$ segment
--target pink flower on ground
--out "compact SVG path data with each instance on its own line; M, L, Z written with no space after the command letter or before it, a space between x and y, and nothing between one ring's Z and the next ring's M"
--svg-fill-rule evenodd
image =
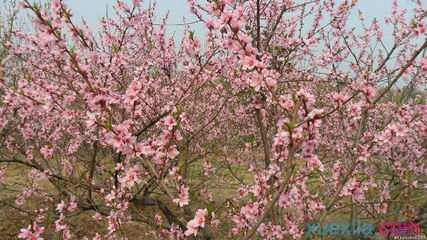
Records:
M6 169L4 168L0 168L0 184L5 180L6 176Z
M156 214L154 218L155 223L160 226L161 225L163 224L162 216L158 214Z

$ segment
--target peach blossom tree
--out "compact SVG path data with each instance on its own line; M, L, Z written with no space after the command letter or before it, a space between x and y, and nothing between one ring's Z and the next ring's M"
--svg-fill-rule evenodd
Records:
M206 27L207 34L201 37L187 25L184 38L179 41L168 35L167 18L158 20L154 6L134 0L129 3L117 1L114 17L102 19L98 31L92 31L86 23L75 24L72 12L63 0L52 0L48 7L24 0L20 7L32 13L34 30L28 32L16 31L6 48L23 64L17 81L9 81L7 74L1 78L1 115L0 187L9 197L6 205L24 217L27 223L16 235L21 239L255 239L299 239L304 237L305 223L312 221L323 222L335 214L364 216L374 222L401 217L411 220L416 217L415 207L426 193L426 173L427 106L425 100L427 65L426 6L419 0L412 1L411 8L404 8L395 0L389 5L393 13L386 18L369 21L357 9L357 0L311 0L235 0L187 1L198 23ZM84 234L76 227L82 215L86 215ZM9 180L17 168L24 181L16 182Z

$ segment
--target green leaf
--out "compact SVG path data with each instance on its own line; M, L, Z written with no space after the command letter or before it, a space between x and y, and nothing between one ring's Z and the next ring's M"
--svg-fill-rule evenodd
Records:
M189 38L192 40L194 40L194 33L195 32L191 31L189 33Z
M120 49L118 48L120 47L115 44L114 45L113 43L112 48L113 53L118 53Z
M106 128L109 130L113 130L113 127L111 122L109 122L106 124Z
M215 208L214 204L211 202L210 201L207 205L207 209L210 216L212 213L213 211L214 213Z

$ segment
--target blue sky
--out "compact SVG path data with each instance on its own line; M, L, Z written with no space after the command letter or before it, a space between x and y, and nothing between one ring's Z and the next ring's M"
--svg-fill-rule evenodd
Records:
M97 28L100 18L106 14L106 10L111 8L117 0L64 0L70 6L74 13L74 17L77 21L82 18L86 19L89 24L93 29ZM147 4L149 2L157 2L158 16L163 16L169 11L169 19L168 23L172 24L177 23L182 23L184 17L188 23L194 19L187 5L187 0L144 0L143 2ZM390 15L391 11L392 0L358 0L358 8L365 14L366 20L371 20L374 18L380 19L380 24L384 21L384 17ZM183 26L169 26L168 28L169 34L172 34L179 39L182 37L183 30ZM200 23L192 25L192 28L199 36L204 34L205 30L203 24ZM412 0L398 0L399 5L404 6L409 8L413 5ZM353 19L356 29L361 26ZM384 34L389 35L390 29L386 29ZM427 0L420 0L425 5L427 5ZM123 0L126 2L131 2L131 0ZM48 0L40 0L44 2Z
M89 22L91 26L96 27L100 18L105 15L107 6L111 7L115 2L115 0L65 0L74 11L75 17L79 18L83 17ZM184 17L190 22L193 18L187 6L186 0L157 0L158 12L160 16L165 14L169 11L170 14L169 23L181 23ZM391 8L392 0L359 0L358 8L365 13L367 20L375 17L381 20L391 13ZM408 7L412 5L410 0L398 0L401 5L407 5ZM203 26L199 24L194 26L196 31L203 32ZM182 27L173 27L172 31L179 33L182 29ZM427 0L423 0L421 1L427 4ZM130 0L125 1L130 3ZM143 1L148 2L149 0Z
M73 9L76 16L83 17L88 20L91 24L95 25L100 18L105 15L107 7L110 8L115 4L116 0L66 0L67 4ZM165 15L169 10L171 22L182 22L183 17L191 18L191 14L186 4L186 0L157 0L157 8L160 15ZM126 0L125 2L130 2L130 0ZM143 1L147 3L150 1Z
M111 9L111 7L117 2L114 0L66 0L69 7L74 10L75 17L79 18L83 17L89 22L91 26L96 28L97 24L101 18L105 15L107 8ZM168 23L182 23L184 17L189 22L195 19L187 6L187 0L156 0L158 13L158 16L163 16L169 12L169 19ZM179 33L182 32L183 27L177 27L172 27L172 31ZM193 26L199 31L203 31L203 27L200 23L199 26ZM148 3L150 0L145 0L144 3ZM132 2L129 0L125 0L125 2ZM150 2L154 2L153 0Z
M88 19L92 23L96 23L97 19L101 18L105 14L106 6L113 6L116 0L66 0L67 4L73 9L78 16L82 16ZM187 6L186 0L156 0L158 8L160 14L165 14L168 10L170 13L171 21L181 22L182 17L192 17ZM359 0L358 6L362 11L366 13L368 17L374 18L372 17L382 18L391 12L391 8L392 0ZM410 0L398 0L399 4L403 6L406 5L411 6ZM427 4L427 0L422 0L423 3ZM125 0L125 2L130 2L130 0ZM145 2L150 2L146 0Z
M96 28L100 19L106 14L106 9L110 9L116 2L116 0L66 0L69 7L74 10L75 18L82 18L86 19L93 28ZM185 17L187 23L195 20L187 6L187 0L151 0L152 2L156 2L157 9L158 13L157 16L164 16L169 13L168 23L172 24L177 23L182 23ZM168 30L178 38L182 37L184 27L180 26L169 26ZM200 34L205 33L203 25L199 23L192 26L192 30L193 29ZM143 2L147 4L150 2L150 0L145 0ZM125 0L125 2L131 2L131 0Z

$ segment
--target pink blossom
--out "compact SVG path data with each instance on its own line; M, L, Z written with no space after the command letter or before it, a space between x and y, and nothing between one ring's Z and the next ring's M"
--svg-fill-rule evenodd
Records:
M63 212L66 206L65 202L63 201L62 201L57 205L56 210L61 213Z
M96 212L93 217L93 219L95 219L97 221L101 221L102 219L102 215L100 213Z
M94 238L92 239L95 240L102 240L102 238L100 234L98 233L96 233Z
M281 97L280 95L279 102L280 106L288 111L292 110L293 106L294 108L294 103L291 97L287 95L282 95Z
M187 223L187 230L183 233L187 236L191 236L192 235L197 236L197 234L200 229L205 227L206 217L208 216L208 212L207 209L198 209L196 212L195 217Z
M426 32L426 28L422 23L418 25L415 29L415 34L418 36L423 36Z
M123 122L123 123L113 126L114 132L109 132L105 134L105 141L119 151L128 154L132 152L133 148L133 144L134 144L136 140L135 136L132 135L131 130L130 122Z
M26 229L21 229L19 234L18 237L18 238L28 240L41 240L45 239L40 236L44 231L44 227L39 227L35 222L33 225L29 225Z
M178 190L178 198L174 199L173 201L181 207L188 205L190 200L189 193L189 188L184 186L185 185L181 185Z
M69 200L67 211L70 212L72 212L77 209L78 205L77 204L76 198L73 194L70 198L70 202Z
M40 152L44 158L49 159L51 159L53 156L53 152L55 151L51 148L47 146L45 146L41 148L40 151Z
M421 66L424 71L427 71L427 58L423 58L421 61Z
M141 4L141 0L132 0L133 5L140 5Z
M177 123L176 123L175 119L171 116L167 116L164 120L165 124L168 128L169 131L173 129L174 125L175 127Z
M243 63L244 67L248 69L252 69L254 67L258 64L258 62L254 56L245 56L243 59Z
M123 187L131 188L141 181L141 171L138 165L135 165L131 167L126 169L124 174L119 180Z
M376 93L375 89L371 86L367 85L364 85L361 90L365 95L368 100L370 100L374 98Z

